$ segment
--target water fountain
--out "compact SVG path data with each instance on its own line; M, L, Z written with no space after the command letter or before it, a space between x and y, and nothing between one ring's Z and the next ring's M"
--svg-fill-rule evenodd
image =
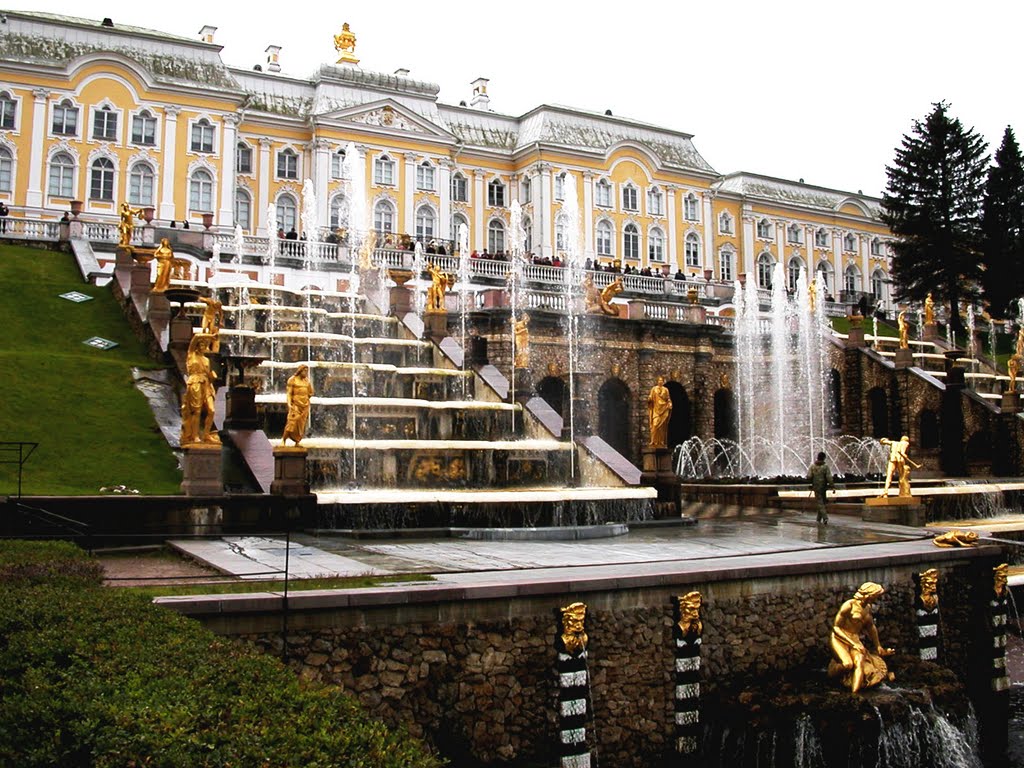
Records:
M563 191L564 195L560 212L565 226L565 242L564 289L566 312L566 336L568 352L569 385L568 429L570 445L575 442L575 422L577 374L579 369L580 319L585 313L582 292L584 265L581 231L581 219L575 175L570 173L565 176ZM577 479L574 452L570 457L570 477L573 482Z

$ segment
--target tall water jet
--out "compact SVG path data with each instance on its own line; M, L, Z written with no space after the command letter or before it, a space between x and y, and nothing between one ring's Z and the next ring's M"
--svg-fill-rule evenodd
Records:
M570 444L575 445L575 391L579 357L579 318L585 311L582 298L582 286L584 275L584 264L580 230L581 218L575 174L566 173L563 190L564 196L559 215L564 226L566 262L564 272L564 293L566 301L566 312L569 379L569 399L568 416ZM575 449L570 454L570 482L576 482Z
M460 307L461 341L463 350L462 363L462 371L465 375L466 361L469 351L467 332L467 316L469 311L468 298L470 279L470 266L469 262L470 256L468 244L468 226L464 223L460 223L458 233L459 242L458 263L458 281L460 289ZM468 399L468 385L467 378L464 374L461 378L463 391L463 400Z
M516 385L516 362L520 353L517 347L517 326L522 314L523 289L524 275L523 254L524 238L522 208L518 200L511 202L510 211L510 234L509 238L510 268L507 278L509 285L510 311L510 327L512 351L510 380L511 384L511 400L515 403ZM515 422L515 411L511 415L513 426Z
M418 284L426 268L426 262L422 244L418 240L414 246L412 266L413 278L411 282L413 293L413 305L417 316L422 320L426 303L426 296L425 291L421 291Z
M972 371L976 370L977 363L976 358L975 319L974 309L973 305L968 305L967 310L967 351Z
M276 327L276 320L274 308L277 303L274 274L279 246L276 206L270 204L267 210L268 232L269 230L267 262L269 266L267 282L271 285L268 325L270 332L269 343L270 359L276 359L274 347ZM269 373L270 385L274 385L274 369L272 367Z

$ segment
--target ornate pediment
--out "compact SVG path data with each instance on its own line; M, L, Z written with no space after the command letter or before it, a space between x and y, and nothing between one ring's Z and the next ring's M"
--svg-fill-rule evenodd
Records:
M414 133L434 137L448 139L454 138L450 132L393 100L387 99L369 104L365 104L324 114L323 119L345 123L357 123L390 132Z
M351 118L351 122L357 122L369 125L373 125L420 133L425 133L423 128L408 119L388 104L380 108Z

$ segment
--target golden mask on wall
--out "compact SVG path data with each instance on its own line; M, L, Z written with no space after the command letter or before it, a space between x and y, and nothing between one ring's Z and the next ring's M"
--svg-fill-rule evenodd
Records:
M698 591L691 591L685 595L677 597L679 616L678 626L683 636L702 634L702 623L700 619L700 611L702 603L702 594Z
M576 654L585 649L588 640L584 627L586 612L586 605L581 602L576 602L561 608L562 622L562 631L561 638L567 652L571 654Z
M1003 598L1007 596L1008 573L1008 563L1003 563L993 568L993 572L994 592L997 598Z
M938 603L938 597L937 590L939 574L937 569L931 568L919 574L920 598L921 604L926 610L931 611L937 607Z

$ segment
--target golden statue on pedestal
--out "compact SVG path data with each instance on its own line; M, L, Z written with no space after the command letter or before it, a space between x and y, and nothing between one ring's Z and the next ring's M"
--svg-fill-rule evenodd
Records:
M182 422L180 442L183 447L196 444L220 444L220 438L214 430L215 388L216 374L213 370L207 357L210 350L212 339L210 334L198 333L193 335L186 357L186 388L182 398L181 411Z
M679 613L679 620L677 624L683 637L695 635L699 636L702 632L702 623L700 619L700 610L702 603L702 594L698 591L693 591L681 596L677 597Z
M663 376L659 376L654 387L650 391L647 402L650 432L649 446L655 448L667 448L668 432L668 426L672 410L672 403L669 391L665 385L665 380Z
M131 249L131 241L133 236L134 226L133 219L137 218L141 220L143 217L143 209L133 209L128 202L121 202L119 209L119 220L118 227L119 239L118 246Z
M1021 368L1021 363L1024 358L1015 354L1008 359L1007 364L1009 379L1007 391L1011 393L1015 393L1017 388L1017 381Z
M336 63L341 64L345 63L358 64L359 60L354 53L356 42L356 36L352 33L348 22L344 22L340 33L334 36L334 47L340 56Z
M934 610L938 604L938 596L937 592L939 573L937 569L933 568L920 573L919 578L920 593L919 595L920 601L925 610L930 611Z
M425 312L431 314L446 313L445 294L455 283L455 276L438 269L432 262L427 265L427 271L431 278L432 283L427 290Z
M906 319L906 311L901 311L898 316L899 340L899 345L901 349L905 349L909 348L908 329L908 325Z
M516 348L514 360L514 368L528 368L530 356L529 343L529 323L530 319L528 315L524 315L521 320L516 321L514 329L515 344Z
M599 291L593 281L592 276L588 273L583 282L585 305L586 312L590 314L602 314L615 317L619 317L619 308L611 303L613 298L624 289L622 278L618 278L603 289Z
M152 293L162 293L169 287L174 265L174 253L170 246L167 238L162 238L160 246L153 251L153 258L157 261L156 275L154 283L151 290Z
M561 609L562 619L562 628L561 639L567 653L572 654L577 654L585 649L588 641L584 625L586 613L586 605L581 602L575 602Z
M924 303L924 319L925 325L935 325L934 302L931 292L929 292L926 297Z
M974 546L978 540L978 534L973 531L962 531L957 529L953 529L933 538L933 543L937 546L945 548Z
M907 451L910 441L908 435L903 435L899 441L893 441L887 438L881 438L881 444L890 446L885 485L883 492L879 497L887 497L890 488L893 475L897 476L899 487L899 497L912 497L910 486L910 464L919 469L923 466L915 462L907 457Z
M211 352L215 353L219 353L220 349L220 341L219 334L223 320L223 314L222 303L214 297L199 297L198 301L204 304L205 308L201 321L201 332L212 336L211 347Z
M313 386L309 378L309 367L304 364L299 366L297 372L288 379L286 387L287 419L282 438L282 445L286 445L288 439L292 439L297 447L303 438L308 423L311 405L311 398L314 394Z
M886 592L881 585L871 582L864 582L851 600L845 601L835 616L830 643L835 658L829 664L828 671L829 677L840 678L843 685L850 688L852 693L856 693L863 688L875 686L882 682L894 680L895 676L891 673L882 657L892 655L895 649L882 647L871 612L871 605ZM861 637L866 634L875 648L875 652L869 651Z

